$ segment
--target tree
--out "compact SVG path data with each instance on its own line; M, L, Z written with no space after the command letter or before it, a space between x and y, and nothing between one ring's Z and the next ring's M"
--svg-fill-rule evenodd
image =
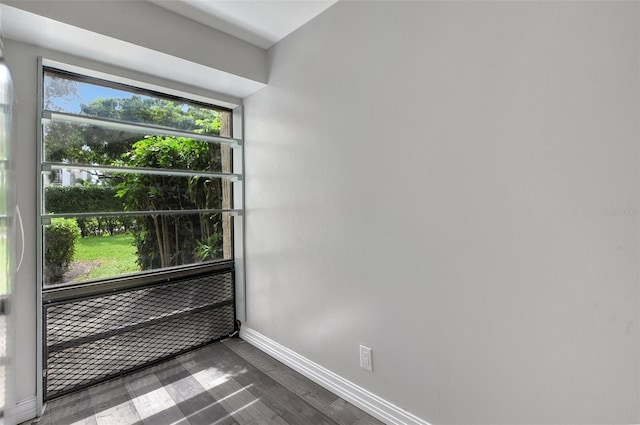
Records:
M139 265L144 269L149 269L187 264L220 257L222 253L222 227L220 214L173 215L153 214L137 219L138 228L135 234ZM220 180L201 177L191 177L128 173L120 175L117 196L122 197L128 210L133 211L156 211L200 209L220 209L222 202L222 186ZM118 165L133 167L143 167L206 170L219 147L205 142L184 138L153 136L136 142L130 152L124 154ZM210 248L204 250L203 245Z
M129 98L99 98L90 103L80 105L80 115L137 123L142 123L168 127L205 134L219 135L221 124L220 113L215 110L202 108L190 105L180 104L167 100L133 95ZM73 163L107 165L119 159L121 155L129 151L135 142L144 138L145 134L136 133L93 126L59 122L55 122L48 125L45 131L45 158L49 161L59 162L66 161ZM219 164L219 159L212 165Z
M131 167L194 170L206 172L231 172L231 153L228 147L185 138L150 136L92 126L63 123L54 123L48 127L45 136L45 155L48 161ZM135 218L133 226L139 266L143 269L166 267L231 256L230 218L221 214L169 215L159 213ZM230 208L231 186L229 182L201 177L160 176L142 173L98 174L104 188L115 187L127 211L159 211L193 209L211 209ZM81 114L94 117L164 126L205 134L230 136L230 116L215 110L154 98L134 95L128 98L98 99L80 106Z
M44 109L60 111L64 109L63 104L68 104L78 99L80 95L78 86L76 82L66 78L62 78L50 73L45 73L44 96Z

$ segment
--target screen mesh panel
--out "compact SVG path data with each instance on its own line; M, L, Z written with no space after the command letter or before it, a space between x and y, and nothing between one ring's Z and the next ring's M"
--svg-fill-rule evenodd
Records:
M46 399L52 398L136 369L157 361L230 335L235 329L233 270L222 273L197 277L83 299L44 305L46 323Z

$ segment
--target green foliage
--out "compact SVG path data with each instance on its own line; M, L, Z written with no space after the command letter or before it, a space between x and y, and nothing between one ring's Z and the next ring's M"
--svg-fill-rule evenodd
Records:
M74 255L76 239L80 238L80 230L75 220L71 219L53 218L51 224L45 228L45 234L44 241L45 249L44 255L45 281L50 284L53 284L62 282L64 274L68 271Z
M222 232L219 214L177 215L164 215L156 214L138 219L135 237L140 267L144 270L192 263L202 261L202 256L196 253L201 245L211 240L216 243L208 257L221 251L222 237L211 239L213 235ZM117 195L123 199L127 210L157 211L168 210L209 209L220 208L222 197L222 189L220 180L195 177L188 178L159 175L131 174L127 173L119 176L118 190ZM154 136L136 142L130 152L124 154L117 165L132 167L147 167L184 170L193 169L202 170L207 168L213 155L219 154L219 147L208 143L184 138Z
M199 261L207 261L221 258L222 254L222 248L223 238L221 233L214 233L205 241L197 240L197 247L194 252L195 255Z
M45 204L48 212L58 214L78 212L100 212L121 211L125 208L121 198L116 197L117 191L115 187L105 186L90 186L50 186L45 189ZM110 235L126 231L131 225L131 219L127 218L105 217L96 217L94 218L78 218L77 221L83 238L92 235L100 235L107 231Z
M145 123L192 131L199 130L211 134L219 134L220 124L219 113L215 110L197 107L187 104L178 104L172 101L162 99L139 96L133 96L129 98L118 98L98 99L87 105L81 105L81 113L86 115L138 123Z
M210 153L213 154L220 149L215 149L217 146L201 141L181 137L177 138L173 137L150 136L133 144L132 149L128 152L122 155L122 161L117 162L116 165L143 167L149 167L169 169L198 170L205 170L209 168L211 158Z
M177 103L162 99L136 96L129 98L105 98L97 99L87 105L82 104L80 114L95 117L157 125L219 136L221 124L220 113L215 110ZM72 163L109 165L112 161L130 150L132 144L144 137L144 135L121 131L61 122L56 122L47 125L45 129L46 140L45 149L45 156L48 161L60 162L65 160Z
M114 187L102 186L48 186L45 191L45 204L49 212L55 213L84 212L99 212L121 211L123 207L123 201L115 196L117 191Z
M140 134L54 121L45 127L45 159L49 161L75 163L221 172L221 146L190 139L167 137L150 137ZM52 212L67 212L64 206L69 202L82 208L73 211L147 211L221 208L222 185L219 179L177 177L126 173L121 173L108 180L102 175L101 193L75 191L77 188L64 188L70 192L47 196L47 209ZM207 214L171 216L159 214L114 222L110 219L78 219L83 235L101 234L106 230L113 234L123 229L131 230L134 237L139 266L142 270L186 264L222 257L222 222L220 214ZM129 98L97 99L80 107L82 115L163 126L205 134L219 135L222 128L221 111L144 96L133 96ZM90 204L85 207L77 197L83 197ZM57 201L56 196L74 198Z

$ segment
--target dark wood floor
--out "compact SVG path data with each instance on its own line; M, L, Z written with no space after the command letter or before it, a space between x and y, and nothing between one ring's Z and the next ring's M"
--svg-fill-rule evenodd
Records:
M43 425L89 424L96 425L137 424L160 425L164 424L187 425L211 424L222 425L260 425L264 424L291 425L376 425L380 422L243 341L238 339L231 339L204 347L153 367L54 400L48 404L42 417L37 423Z

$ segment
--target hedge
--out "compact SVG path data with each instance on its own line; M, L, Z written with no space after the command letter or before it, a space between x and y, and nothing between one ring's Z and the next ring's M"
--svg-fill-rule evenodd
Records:
M124 203L122 198L115 196L117 192L115 188L107 186L50 186L45 189L45 206L48 213L58 214L80 212L103 212L124 211ZM130 227L131 220L126 218L106 217L96 217L94 218L79 218L77 221L82 237L93 235L100 235L107 231L111 235L125 231Z

